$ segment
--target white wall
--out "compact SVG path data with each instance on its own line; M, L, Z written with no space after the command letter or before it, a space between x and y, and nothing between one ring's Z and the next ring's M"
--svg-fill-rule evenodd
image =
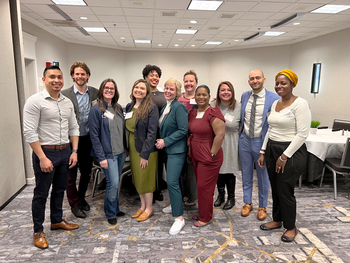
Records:
M292 45L291 56L291 68L295 70L299 76L300 82L294 91L308 101L311 108L313 119L321 121L321 126L323 125L331 127L335 118L350 120L350 105L349 101L350 95L349 83L348 82L350 74L350 51L349 47L350 39L350 29L346 29L337 32ZM322 63L320 88L319 93L314 95L310 93L311 83L312 65L317 62Z
M161 88L168 78L173 77L181 80L184 73L191 68L197 72L200 84L206 84L212 89L212 96L215 96L217 86L220 81L228 80L233 83L236 93L236 98L240 98L242 92L251 89L247 83L249 72L254 69L262 69L267 79L265 86L269 91L274 91L274 78L276 73L283 69L289 68L295 71L299 77L299 82L294 93L309 101L314 119L321 121L322 125L331 126L334 118L350 119L350 106L348 102L349 92L345 85L346 77L350 72L350 51L348 47L350 38L350 28L313 39L290 45L217 52L171 52L139 51L125 51L113 49L67 43L57 38L24 20L23 22L24 31L38 37L37 45L38 63L38 75L42 72L46 60L54 58L59 61L65 77L65 89L72 85L72 81L69 76L69 68L72 63L78 60L84 61L90 67L92 74L89 84L98 88L103 79L110 77L116 80L120 93L120 103L125 104L130 101L129 97L131 88L135 80L142 77L142 69L147 64L154 64L159 66L163 73L160 83ZM312 66L314 62L322 62L320 94L315 95L310 93Z
M14 57L13 35L11 21L9 0L0 0L0 30L1 34L0 43L0 54L1 58L0 69L0 91L3 96L0 106L1 117L0 122L0 186L0 207L19 190L25 185L25 177L23 153L20 119L20 109L18 101L18 97L16 77L16 71Z

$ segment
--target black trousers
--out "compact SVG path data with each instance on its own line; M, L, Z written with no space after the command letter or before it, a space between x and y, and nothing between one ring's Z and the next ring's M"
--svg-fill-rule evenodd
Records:
M290 142L278 142L269 140L267 146L265 156L266 163L270 181L273 201L273 220L276 222L283 222L284 227L288 230L291 230L295 228L296 214L296 200L294 194L294 189L301 174L305 172L307 161L307 151L305 143L294 153L292 157L287 160L283 172L276 173L276 165L277 159L281 156L285 149L289 146Z
M66 190L69 176L69 160L71 153L71 148L69 146L62 150L54 149L43 149L46 156L52 162L54 167L53 171L49 173L45 173L41 171L39 158L37 156L33 151L32 157L36 183L36 187L34 189L34 194L32 202L32 214L34 226L34 232L37 233L43 231L43 224L45 217L45 210L46 202L51 184L52 186L50 204L50 217L53 224L62 222L63 211L62 210L62 206L64 195L64 191Z
M92 163L93 159L90 155L91 153L92 145L89 134L85 136L79 136L78 153L77 158L78 156L78 161L77 165L70 170L70 174L67 189L67 198L69 203L72 208L78 206L80 200L84 200L90 179L90 176L92 168ZM77 172L78 166L81 174L79 182L79 187L77 190L76 184L77 176Z

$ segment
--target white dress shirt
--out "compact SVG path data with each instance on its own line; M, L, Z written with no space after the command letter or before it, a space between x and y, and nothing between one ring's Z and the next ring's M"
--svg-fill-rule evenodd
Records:
M262 130L263 114L265 102L265 95L266 93L264 87L260 92L256 94L258 96L256 102L256 110L254 128L254 137L261 137L262 135ZM245 134L249 136L249 128L251 111L251 107L254 100L254 96L253 98L254 93L252 92L250 96L245 109L244 126L244 130Z

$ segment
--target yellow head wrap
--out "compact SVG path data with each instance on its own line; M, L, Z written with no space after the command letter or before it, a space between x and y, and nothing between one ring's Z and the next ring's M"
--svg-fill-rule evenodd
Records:
M295 86L297 85L298 81L298 77L295 73L294 71L288 69L284 69L286 70L283 70L277 73L276 77L275 75L275 81L280 74L281 76L281 74L286 76L294 85Z

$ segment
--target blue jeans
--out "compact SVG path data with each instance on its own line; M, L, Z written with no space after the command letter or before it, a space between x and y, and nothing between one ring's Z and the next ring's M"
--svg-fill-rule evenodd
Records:
M107 219L111 219L116 218L117 213L121 211L119 210L118 193L119 181L126 157L126 152L118 155L114 155L113 159L107 159L108 165L108 169L102 169L105 175L106 179L106 188L104 205L104 209Z

